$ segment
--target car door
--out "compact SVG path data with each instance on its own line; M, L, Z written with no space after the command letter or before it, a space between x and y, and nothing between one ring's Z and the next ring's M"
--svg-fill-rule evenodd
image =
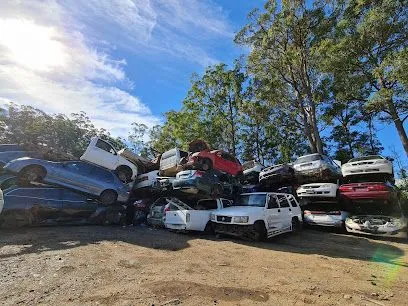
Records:
M63 203L62 214L64 221L70 222L81 221L88 221L93 214L97 211L98 207L98 203L94 199L87 195L75 192L65 189L63 192L62 197Z
M62 188L25 188L19 194L22 200L25 200L30 208L29 210L31 215L32 223L35 224L53 224L59 222L61 217L62 211Z
M58 170L59 174L55 179L65 186L78 190L92 194L99 195L96 191L95 180L92 176L92 171L96 166L83 162L79 161L74 161L70 162L64 162Z
M207 224L210 220L210 216L213 211L217 210L217 200L215 199L210 199L206 200L200 200L195 208L190 214L190 218L191 230L201 231L205 231L204 230Z
M278 194L277 197L280 208L281 214L282 229L286 231L290 229L291 225L292 217L293 214L292 209L287 199L286 195L282 194Z
M222 164L222 169L219 170L221 170L228 173L237 173L239 170L239 166L238 162L235 157L225 152L220 152L220 169Z
M14 226L29 225L29 215L28 213L32 206L31 201L27 198L30 194L25 190L28 188L15 188L17 189L6 190L4 193L4 206L2 211L0 215L0 225L9 226Z
M277 195L269 195L268 199L266 200L268 201L266 211L266 224L268 235L271 235L275 234L281 230L283 226L282 223L282 218L281 211L278 200L276 196Z

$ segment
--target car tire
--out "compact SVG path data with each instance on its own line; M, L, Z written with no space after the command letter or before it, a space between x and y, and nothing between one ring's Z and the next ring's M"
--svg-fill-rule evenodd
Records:
M301 223L299 222L298 218L292 218L291 227L291 229L292 233L296 234L297 233L302 229Z
M212 169L213 167L212 161L210 159L206 158L202 160L201 168L203 171L207 171Z
M267 233L266 228L263 222L257 222L254 224L253 239L253 240L258 241L265 241L267 237Z
M114 190L106 190L102 192L100 196L100 200L103 205L111 205L115 203L117 201L118 195Z
M204 231L205 234L211 235L215 234L213 227L210 221L206 224Z
M130 181L132 177L132 171L129 167L121 166L122 167L118 167L115 172L117 176L122 182L126 183Z
M20 182L26 183L33 182L42 182L46 175L46 169L40 166L29 166L22 169L19 174L19 178Z

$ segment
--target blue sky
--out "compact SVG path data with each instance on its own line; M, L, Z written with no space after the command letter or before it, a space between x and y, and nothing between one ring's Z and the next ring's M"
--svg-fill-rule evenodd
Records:
M163 122L163 113L171 109L179 109L189 87L192 73L202 73L206 66L220 62L231 64L244 50L234 45L233 36L246 22L246 17L251 8L262 7L264 0L84 0L70 1L56 0L28 1L10 0L0 2L0 103L11 101L35 106L51 113L67 113L85 111L98 127L106 128L114 135L127 136L131 122L145 123L150 126ZM387 150L392 146L404 156L397 133L392 126L380 126L379 135Z

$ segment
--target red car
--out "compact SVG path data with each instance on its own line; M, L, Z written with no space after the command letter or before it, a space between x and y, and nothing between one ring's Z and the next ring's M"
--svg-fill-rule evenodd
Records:
M389 183L379 182L367 182L363 183L358 183L344 184L339 187L340 194L342 198L353 201L358 200L381 200L391 202L396 200L398 195L397 189L393 185Z
M221 150L217 150L209 151L208 150L204 151L198 152L191 154L186 164L186 168L190 167L199 169L204 170L214 169L234 176L239 175L243 173L243 168L240 162L235 157L228 153Z

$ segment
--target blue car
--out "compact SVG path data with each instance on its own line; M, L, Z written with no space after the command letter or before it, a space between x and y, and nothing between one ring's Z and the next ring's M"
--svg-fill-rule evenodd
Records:
M39 159L27 158L20 158L12 161L7 164L4 169L18 175L20 182L24 183L37 182L43 182L57 185L72 189L98 197L102 204L106 205L110 205L116 202L127 202L130 191L130 187L122 182L112 171L90 163L79 161L53 162Z

